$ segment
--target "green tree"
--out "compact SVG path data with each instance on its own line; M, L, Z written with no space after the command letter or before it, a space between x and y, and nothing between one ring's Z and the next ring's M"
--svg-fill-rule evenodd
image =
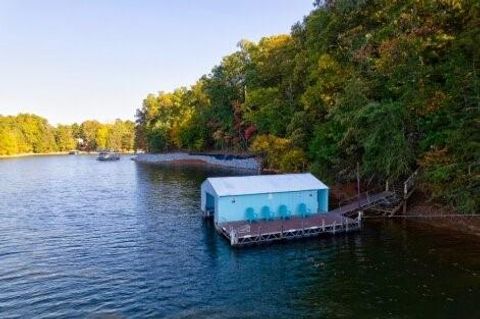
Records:
M65 125L58 125L56 129L55 130L55 140L59 151L67 151L72 150L76 148L76 142L73 136L73 131L71 126Z
M262 38L258 43L242 40L237 51L225 57L193 86L146 97L135 118L136 146L152 151L179 149L238 151L248 150L264 155L267 168L294 172L309 167L329 180L354 179L356 164L360 164L362 178L381 185L384 181L401 179L419 166L423 168L423 187L433 199L465 212L476 212L480 209L479 184L480 60L480 5L475 0L403 1L373 0L369 1L329 0L315 2L315 9L300 22L294 25L290 34Z
M97 143L97 134L101 126L101 124L97 121L92 120L88 120L81 123L80 128L80 137L83 141L83 149L87 151L95 151L99 146Z

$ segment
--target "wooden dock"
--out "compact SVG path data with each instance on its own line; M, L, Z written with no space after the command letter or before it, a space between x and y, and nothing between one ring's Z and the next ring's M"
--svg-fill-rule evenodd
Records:
M215 225L218 232L228 240L232 246L238 247L248 245L318 236L322 234L332 234L359 230L362 225L363 212L379 213L384 217L393 217L403 207L405 216L407 200L415 190L415 181L419 171L415 172L403 182L390 185L386 184L385 190L376 192L366 192L358 195L349 200L341 202L338 208L332 210L327 213L317 213L304 217L296 216L285 219L263 220L256 220L252 222L242 221L219 223Z
M221 223L216 225L217 230L229 241L231 245L236 247L277 241L303 238L317 236L321 234L331 234L354 231L361 228L361 214L356 218L349 218L337 213L332 212L315 214L306 217L292 217L288 219L270 220L261 220L253 222L242 221Z

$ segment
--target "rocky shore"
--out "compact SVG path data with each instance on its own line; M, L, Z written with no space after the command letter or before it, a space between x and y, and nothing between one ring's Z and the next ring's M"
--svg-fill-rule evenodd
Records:
M166 163L200 163L208 165L224 167L236 169L242 169L246 170L259 171L261 167L260 161L254 157L244 157L232 155L221 155L221 156L213 154L192 154L184 152L176 152L172 153L148 154L149 153L141 154L137 154L134 159L135 161L145 163L153 163L157 164Z

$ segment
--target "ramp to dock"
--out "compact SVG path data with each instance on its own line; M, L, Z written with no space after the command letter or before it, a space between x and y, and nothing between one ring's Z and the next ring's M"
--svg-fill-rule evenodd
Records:
M397 213L402 206L405 213L407 201L415 190L415 185L418 174L418 170L416 170L407 178L403 181L399 181L392 184L386 183L385 190L381 191L373 192L371 190L356 196L349 200L343 201L339 204L339 207L330 211L330 212L339 214L350 217L355 216L358 211L367 211L370 213L365 217L372 217L372 213L380 214L380 216L391 217Z
M332 213L339 214L343 216L347 216L351 214L361 210L365 210L371 208L380 204L387 204L392 203L397 201L396 196L394 192L386 191L370 195L369 193L364 193L352 200L350 202L330 211Z

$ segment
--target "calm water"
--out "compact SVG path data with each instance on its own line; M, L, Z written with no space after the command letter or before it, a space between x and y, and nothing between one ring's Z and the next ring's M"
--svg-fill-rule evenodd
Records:
M125 158L118 162L102 163L89 156L43 157L0 160L0 318L135 318L153 317L182 318L289 318L293 317L420 318L480 318L480 240L470 237L408 223L379 222L367 224L361 233L238 250L232 249L199 214L199 185L207 176L233 174L231 172L200 168L172 167L168 168L137 164Z

